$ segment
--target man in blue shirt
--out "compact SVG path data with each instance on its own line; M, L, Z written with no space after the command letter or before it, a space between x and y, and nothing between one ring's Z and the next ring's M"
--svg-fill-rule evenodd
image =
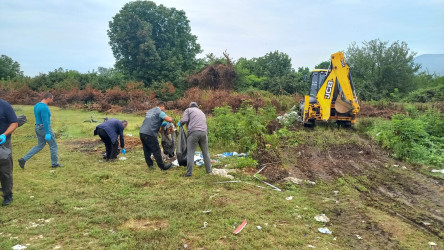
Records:
M161 153L161 151L158 140L158 132L161 126L164 121L168 122L172 122L174 119L166 115L165 110L165 106L164 102L159 102L155 108L153 108L146 112L146 116L140 129L140 137L143 147L145 160L149 168L152 169L154 163L151 159L151 154L153 154L159 168L163 170L167 170L171 167L172 163L164 164Z
M125 120L121 121L112 117L96 127L96 130L94 131L94 135L98 135L104 143L106 150L106 154L105 158L107 162L108 161L116 159L118 154L118 150L119 144L116 138L120 137L120 145L122 149L122 153L126 154L125 153L124 138L123 131L126 127L128 123Z
M0 181L2 188L4 199L2 203L3 206L6 206L12 203L13 197L12 198L13 176L13 165L12 154L11 135L18 126L18 121L15 113L11 105L7 102L1 99L0 100L0 145L2 152L0 158Z
M63 165L59 164L58 159L58 148L54 133L51 128L51 123L50 119L51 115L48 105L53 102L53 95L50 93L46 93L44 96L42 101L38 103L34 106L34 113L36 121L35 127L35 131L38 139L38 144L29 151L24 157L19 159L18 161L21 168L24 169L26 162L32 157L43 149L47 143L49 144L51 157L52 168L62 167Z

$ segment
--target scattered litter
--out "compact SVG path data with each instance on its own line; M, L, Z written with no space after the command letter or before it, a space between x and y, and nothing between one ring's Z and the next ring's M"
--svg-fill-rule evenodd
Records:
M74 210L82 210L85 208L83 207L73 207Z
M293 122L301 119L301 118L297 111L292 111L288 113L283 114L285 115L279 116L277 118L278 122L283 125L289 125L293 123Z
M134 135L130 134L126 134L127 136L132 137Z
M400 166L396 164L394 165L392 166L394 167L398 167Z
M362 240L363 239L360 235L356 235L357 239Z
M234 176L227 174L232 172L236 170L225 169L221 169L213 168L212 171L212 175L215 175L231 179L234 179Z
M114 234L115 233L117 232L112 229L110 229L109 232Z
M260 226L256 226L257 229L260 230L263 228Z
M211 199L217 196L219 194L215 194L213 195L212 195L208 198Z
M100 163L104 162L102 161L104 160L99 160Z
M430 171L436 173L440 173L444 174L444 169L439 169L441 170L435 169L434 169Z
M292 200L293 198L293 196L289 196L289 197L284 198L287 200Z
M320 233L327 234L332 234L332 232L326 227L321 227L323 228L318 228L318 230Z
M211 210L210 210L201 211L205 214L207 214L211 212Z
M236 230L232 233L237 234L241 231L242 231L242 229L247 225L247 221L246 218L238 228L236 228Z
M268 223L264 223L265 226L268 226Z
M428 245L431 246L436 246L438 245L434 242L428 242Z
M186 244L184 244L184 248L187 249L188 247L188 245Z
M55 171L57 170L51 170L48 172L53 173L57 172Z
M275 190L277 191L281 191L282 190L276 187L271 184L264 181L262 181L262 182L271 187ZM261 171L267 167L267 165L264 166L264 167L260 169L257 173L254 174L254 177L259 180L260 180L256 175L260 173Z
M33 199L34 197L35 196L30 196L30 199Z
M421 222L424 224L422 225L429 226L433 223L427 222Z
M247 155L247 153L243 153L231 152L223 152L225 153L214 155L218 158L233 157L233 156L240 157L246 157Z
M335 190L333 191L334 195L338 195L339 191L337 190Z
M321 222L327 223L331 220L324 214L318 214L320 215L316 215L314 218L316 221Z
M405 166L400 167L405 170L406 169L408 168Z
M30 222L28 227L26 227L27 229L31 228L35 228L39 226L43 226L47 223L51 222L51 221L55 219L51 218L49 219L38 219L36 223L34 222Z
M119 158L119 160L127 160L127 158L122 156L122 157Z
M56 245L53 249L61 249L62 247L60 245Z
M205 228L209 225L207 224L209 223L205 222L204 221L202 229L203 228Z
M315 246L311 245L307 245L308 248L317 248Z
M27 247L23 245L18 244L18 245L13 246L12 248L13 250L17 250L26 249Z
M364 151L360 151L357 153L362 154L364 153Z
M332 239L335 241L338 239L335 237Z

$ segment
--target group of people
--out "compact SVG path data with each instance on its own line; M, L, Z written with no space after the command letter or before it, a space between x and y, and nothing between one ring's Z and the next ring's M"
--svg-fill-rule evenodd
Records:
M13 183L13 166L11 136L18 126L18 119L11 105L0 98L0 181L4 199L1 205L6 206L12 203L13 199L12 191ZM208 144L206 116L198 107L197 102L191 102L189 107L184 112L182 117L178 123L178 127L186 125L188 134L187 139L187 169L185 177L191 177L194 164L194 155L198 144L202 151L207 174L213 173L208 148ZM157 106L147 111L139 133L143 148L145 160L150 170L155 165L150 155L153 155L158 167L163 170L167 170L172 167L172 163L164 163L158 139L158 133L161 127L167 123L171 123L175 120L165 113L165 103L159 102ZM51 113L48 105L53 102L54 96L50 93L46 93L41 101L34 106L35 124L35 131L38 143L23 157L18 160L19 166L24 170L26 162L43 149L48 142L51 156L51 168L63 167L58 160L58 148L55 136L51 126ZM123 132L129 123L125 120L121 121L112 117L96 127L94 134L99 136L104 143L106 151L105 158L108 161L116 159L119 152L119 147L118 136L120 139L120 144L121 152L126 154L124 137Z
M186 109L182 117L178 123L178 127L186 125L188 134L187 139L187 169L185 177L191 177L194 164L194 155L198 144L201 148L207 173L211 173L212 169L208 147L208 139L207 134L208 132L205 114L199 109L196 102L191 102L189 108ZM139 132L140 139L142 143L144 153L145 161L149 169L152 169L154 165L151 155L153 155L158 167L162 170L167 170L172 167L172 163L164 163L158 139L158 133L161 127L173 122L173 118L169 116L165 113L165 103L159 102L157 106L147 111L143 122ZM120 138L121 153L126 153L123 131L129 123L125 120L121 121L111 118L96 127L94 134L99 136L104 143L106 149L105 160L111 161L117 158L118 150L119 146L118 137Z

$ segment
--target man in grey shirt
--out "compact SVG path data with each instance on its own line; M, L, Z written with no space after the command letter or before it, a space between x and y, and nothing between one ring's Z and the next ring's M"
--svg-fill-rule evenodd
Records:
M194 164L194 154L196 150L198 143L201 148L207 173L212 173L212 168L210 159L209 155L208 144L206 116L198 107L197 102L191 102L190 107L185 110L182 118L179 125L187 124L187 130L188 134L187 139L187 172L184 177L188 177L192 176L192 172Z
M158 102L157 106L147 111L145 118L139 132L140 138L143 146L144 156L149 169L152 169L154 163L151 159L151 155L153 154L159 168L163 170L167 170L173 165L170 163L164 164L161 154L161 150L159 144L157 136L158 136L158 132L161 126L163 121L172 122L173 118L166 115L165 110L165 106L164 102Z

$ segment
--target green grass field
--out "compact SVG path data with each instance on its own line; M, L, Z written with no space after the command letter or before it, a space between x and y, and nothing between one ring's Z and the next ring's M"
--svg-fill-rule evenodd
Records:
M0 208L0 249L9 249L18 244L25 245L30 249L242 249L307 249L313 246L319 249L349 249L351 239L358 241L352 231L350 238L338 236L337 232L342 229L339 221L327 224L333 235L319 233L317 229L325 224L314 220L315 215L333 210L335 196L331 190L339 190L344 196L344 201L337 209L344 211L354 207L363 211L376 220L388 215L377 210L366 210L364 204L358 201L359 192L344 183L318 183L313 188L309 185L302 186L282 185L282 192L272 190L254 179L251 173L235 173L236 178L245 181L240 183L215 183L228 180L221 177L206 174L204 167L195 167L193 178L184 178L185 167L177 167L167 171L148 170L141 149L128 151L124 161L106 162L101 161L101 152L105 150L103 144L99 144L96 151L81 148L82 142L100 140L92 134L97 123L82 122L90 118L91 112L61 109L52 106L52 127L57 136L60 162L64 168L51 169L49 147L45 148L26 163L25 170L20 169L17 160L36 144L32 106L15 106L16 114L25 114L28 118L28 123L17 129L13 135L14 179L14 202L9 206ZM407 231L404 235L407 239L397 246L415 249L427 247L427 242L432 240L439 243L439 239L405 225L398 227ZM143 116L120 114L111 117L128 120L129 124L124 133L137 137ZM232 234L234 230L246 218L248 225L237 235ZM104 114L95 113L94 118L102 118ZM293 200L287 200L291 195Z

